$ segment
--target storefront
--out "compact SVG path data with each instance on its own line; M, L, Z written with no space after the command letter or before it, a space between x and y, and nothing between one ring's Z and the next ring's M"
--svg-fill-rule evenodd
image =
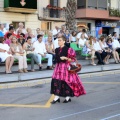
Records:
M96 36L97 38L101 36L102 35L106 35L106 36L113 33L113 32L117 32L118 35L120 32L120 22L118 21L102 21L98 20L95 22L96 32Z

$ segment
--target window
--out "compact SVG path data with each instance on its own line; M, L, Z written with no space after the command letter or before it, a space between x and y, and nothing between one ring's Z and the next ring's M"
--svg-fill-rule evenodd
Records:
M50 17L57 18L59 18L60 11L58 10L51 9L50 12ZM50 0L50 5L53 6L57 6L58 8L59 4L59 0Z
M108 7L111 8L111 0L108 0Z
M31 0L31 3L30 0L25 0L26 3L23 7L20 2L22 0L4 0L5 2L4 6L5 8L10 7L23 8L33 9L37 9L37 0Z
M98 0L98 9L101 9L106 10L107 8L107 3L108 5L107 0L103 0L101 3L101 0Z
M59 6L59 0L50 0L50 5L55 6Z
M81 8L85 8L86 6L86 0L77 0L77 8L80 9Z
M88 8L97 9L97 0L88 0Z

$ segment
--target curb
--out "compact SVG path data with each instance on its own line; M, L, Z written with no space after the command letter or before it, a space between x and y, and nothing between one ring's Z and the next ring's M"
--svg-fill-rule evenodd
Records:
M39 85L43 85L47 84L51 82L51 78L45 78L47 79L42 79L27 81L22 81L10 83L6 83L0 84L0 89L9 89L23 87L31 87ZM119 74L120 72L120 70L113 70L115 71L110 71L100 72L92 73L80 74L78 75L82 78L88 78L102 76L108 75L112 75Z

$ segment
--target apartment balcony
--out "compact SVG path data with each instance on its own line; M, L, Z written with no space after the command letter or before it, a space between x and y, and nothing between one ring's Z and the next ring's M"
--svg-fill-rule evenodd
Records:
M43 8L43 18L41 19L52 21L58 21L65 22L65 10L63 9L55 9Z
M76 12L76 18L79 19L79 18L82 19L94 19L109 20L120 20L120 17L118 16L113 15L113 11L106 10L104 9L100 9L86 8L80 8L82 9L77 9Z

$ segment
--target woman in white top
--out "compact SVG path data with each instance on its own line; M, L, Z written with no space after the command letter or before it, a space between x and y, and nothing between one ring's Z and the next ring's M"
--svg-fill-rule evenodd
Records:
M116 61L116 63L120 62L119 54L120 52L120 42L119 44L118 40L112 39L112 45L113 49L116 53L116 56L118 61Z
M86 42L85 35L86 34L81 34L81 36L79 40L78 41L79 48L85 47L84 46Z
M90 36L88 41L86 41L86 45L88 54L92 55L91 56L92 62L91 64L93 65L97 65L94 63L95 54L95 51L93 47L94 45L93 36Z
M120 63L120 58L118 53L115 48L114 50L114 47L116 47L112 45L113 40L114 41L111 36L108 36L107 40L107 44L109 48L112 52L114 59L116 64Z
M53 60L52 58L53 63L53 67L55 67L56 62L55 61L55 52L54 45L52 41L52 36L48 36L48 39L45 45L46 45L46 47L47 53L52 55L53 57L52 56Z
M6 71L5 69L6 73L10 74L8 73L12 73L11 70L12 64L13 66L14 59L11 53L10 48L7 44L4 43L4 41L3 37L0 37L0 57L2 60L3 63L5 60L6 67Z
M28 72L27 69L27 62L26 55L21 45L22 44L19 44L16 37L14 37L13 36L12 41L10 45L14 58L18 60L19 64L19 70L17 70L21 73L26 72L24 73Z
M76 38L77 32L75 31L73 31L70 38L70 42L76 42L77 40L77 36Z
M99 43L103 51L106 55L105 59L104 60L105 64L109 64L108 59L109 61L110 56L112 55L112 51L111 51L106 43L105 37L103 36L101 36L100 39Z

